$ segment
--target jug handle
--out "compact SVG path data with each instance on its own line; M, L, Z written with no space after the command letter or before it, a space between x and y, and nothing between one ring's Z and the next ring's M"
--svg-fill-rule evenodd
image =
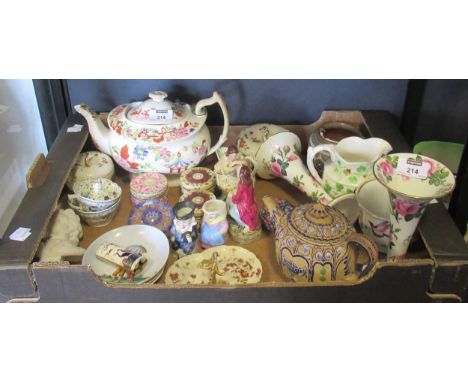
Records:
M366 266L365 270L360 274L359 278L363 277L372 269L373 269L378 260L378 249L375 243L370 239L364 235L356 232L352 232L348 240L348 244L353 242L363 247L369 257L369 261Z
M315 179L320 183L322 183L322 180L314 166L313 161L316 155L321 152L324 151L328 152L330 155L331 160L334 161L335 159L335 155L333 145L326 144L322 144L314 147L310 146L308 147L307 156L307 166L310 172Z
M223 96L219 93L215 91L211 98L203 99L198 101L195 107L195 114L200 115L206 114L205 107L218 103L222 111L223 115L224 123L223 130L220 137L215 145L208 151L207 156L208 156L217 151L221 145L225 143L227 139L227 135L229 127L229 116L227 106Z

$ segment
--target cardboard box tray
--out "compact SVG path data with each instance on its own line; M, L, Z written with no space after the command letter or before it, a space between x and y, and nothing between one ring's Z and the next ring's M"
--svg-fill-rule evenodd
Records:
M273 235L265 231L260 240L244 246L260 258L263 268L263 275L260 284L232 286L164 286L164 274L157 284L131 285L116 285L104 284L88 267L80 265L38 263L35 254L57 202L65 193L64 184L70 170L78 155L87 146L91 148L86 129L79 133L66 133L66 128L76 123L86 124L81 116L73 115L66 122L47 158L53 164L43 183L29 191L6 233L5 238L20 225L32 227L31 241L15 242L4 239L0 244L0 297L5 301L126 301L130 302L157 301L423 301L460 301L464 295L468 278L468 255L460 240L461 236L443 207L436 205L429 210L421 223L421 240L413 246L407 259L397 263L389 263L383 258L369 275L357 282L343 282L326 285L300 284L288 282L275 259ZM408 151L406 144L399 133L391 116L384 112L326 112L316 124L308 126L286 126L300 136L305 151L310 130L325 120L344 118L363 125L375 135L388 140L397 151ZM83 225L84 235L81 246L86 247L101 234L121 225L126 225L131 206L129 197L128 176L124 171L117 170L116 180L123 188L122 204L118 214L108 226L97 228ZM268 194L284 198L296 204L307 202L307 197L282 180L268 181L259 179L256 184L256 197L259 204L263 195ZM435 235L435 228L430 228L431 216L447 222L441 235ZM178 201L181 191L177 188L170 188L169 199L171 205ZM232 126L228 140L233 143L242 126ZM215 160L212 155L203 165L212 166ZM174 262L174 257L170 255L165 270ZM212 134L216 135L218 129L210 127ZM229 237L227 244L237 245Z

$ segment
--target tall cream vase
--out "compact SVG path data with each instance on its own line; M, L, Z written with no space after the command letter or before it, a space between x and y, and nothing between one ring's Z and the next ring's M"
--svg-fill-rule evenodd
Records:
M431 200L444 197L453 190L455 183L454 177L450 170L440 162L424 156L410 153L396 153L380 158L374 165L374 174L377 180L389 190L391 206L389 247L387 253L388 259L400 259L406 255L410 241L427 206Z

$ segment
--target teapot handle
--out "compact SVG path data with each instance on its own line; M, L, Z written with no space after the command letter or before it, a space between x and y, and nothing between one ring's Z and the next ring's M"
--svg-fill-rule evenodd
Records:
M352 232L349 239L348 238L348 243L353 242L363 247L367 254L369 258L369 260L364 270L359 277L360 278L364 277L374 267L378 260L378 249L375 243L370 239L364 235L356 232Z
M317 171L313 163L313 161L316 155L321 152L324 151L328 152L330 155L331 160L334 161L335 157L334 146L329 144L323 144L314 147L310 146L308 147L307 156L307 166L310 172L315 179L320 183L322 183L322 180Z
M215 145L208 151L207 156L211 155L212 153L216 152L221 145L224 144L227 139L227 135L229 127L229 116L226 103L222 95L215 91L211 98L203 99L198 101L195 107L195 114L200 115L206 114L205 107L213 104L218 103L222 111L223 115L224 123L223 130L220 137Z

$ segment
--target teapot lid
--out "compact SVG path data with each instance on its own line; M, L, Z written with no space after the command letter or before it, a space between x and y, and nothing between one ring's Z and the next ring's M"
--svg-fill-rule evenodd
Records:
M347 235L351 228L347 219L342 213L335 208L318 203L308 203L296 207L288 213L287 217L290 228L305 242L318 241L322 244L332 244L342 241Z
M149 99L128 110L127 117L130 121L145 124L166 124L170 123L174 120L183 117L184 112L183 107L166 99L168 95L164 92L160 91L154 91L149 93Z

